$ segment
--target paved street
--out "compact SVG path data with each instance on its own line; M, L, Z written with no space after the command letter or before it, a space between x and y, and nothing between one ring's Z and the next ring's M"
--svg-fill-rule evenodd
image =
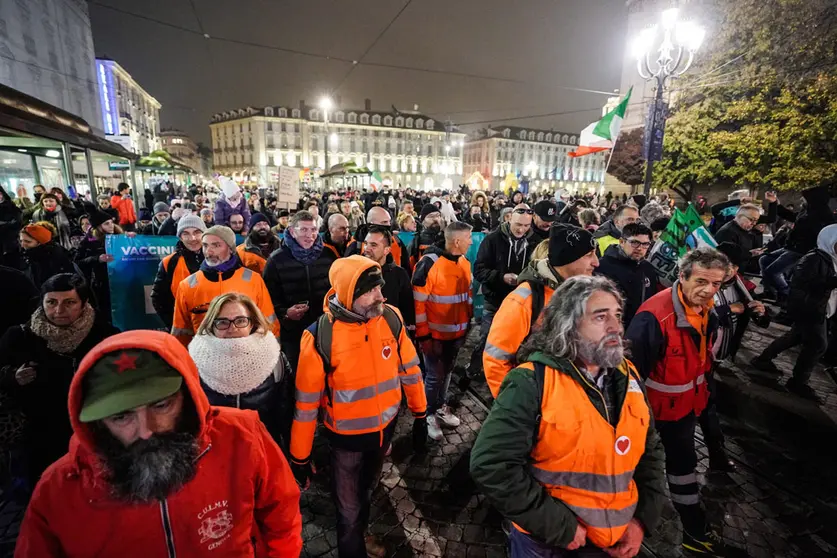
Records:
M720 395L727 445L740 470L731 474L706 473L708 455L698 435L702 491L711 519L728 542L745 549L753 558L837 556L837 481L833 474L837 429L828 430L826 425L833 424L834 382L819 369L814 383L829 401L819 410L809 403L796 400L745 367L732 366L719 376ZM451 391L462 399L458 411L462 424L458 429L446 432L445 443L431 445L425 456L412 453L410 434L412 420L406 412L399 419L391 456L385 464L381 481L374 494L370 532L383 537L391 556L501 557L506 555L500 517L476 490L467 473L470 450L491 402L484 385L477 384L461 395L452 384ZM314 455L319 474L309 490L302 495L304 550L305 557L336 556L335 511L328 488L327 443L318 435ZM680 522L669 504L662 529L645 542L643 557L680 557ZM10 554L22 509L9 502L0 507L3 556ZM746 362L783 329L776 325L768 332L749 333L738 362ZM778 364L789 372L794 355L786 355ZM464 365L475 333L459 357ZM812 428L796 428L792 416ZM781 416L784 427L766 414Z

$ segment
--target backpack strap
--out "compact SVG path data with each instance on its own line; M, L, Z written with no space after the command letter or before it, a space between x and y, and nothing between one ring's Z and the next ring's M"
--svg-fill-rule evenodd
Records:
M533 434L533 440L532 447L534 448L537 442L539 433L539 429L542 417L543 395L544 397L546 366L543 364L538 362L534 362L534 377L537 388L538 396L538 402L539 406L536 418L536 422Z
M533 331L543 309L545 304L545 288L543 283L535 281L529 283L531 289L532 303L532 309L530 321L530 333Z
M333 325L328 314L322 314L318 319L316 323L316 329L314 333L315 343L315 347L323 362L326 375L332 371L332 366L330 358L331 354L333 335Z

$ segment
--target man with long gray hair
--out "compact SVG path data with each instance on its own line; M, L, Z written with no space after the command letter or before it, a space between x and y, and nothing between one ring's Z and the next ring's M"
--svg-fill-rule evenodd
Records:
M638 372L624 356L622 314L623 301L619 289L605 277L578 276L567 279L556 291L542 314L542 321L521 348L518 367L505 376L494 404L471 453L471 475L495 507L515 525L510 532L511 556L570 556L583 547L578 555L632 557L638 553L645 533L655 532L665 503L663 451Z

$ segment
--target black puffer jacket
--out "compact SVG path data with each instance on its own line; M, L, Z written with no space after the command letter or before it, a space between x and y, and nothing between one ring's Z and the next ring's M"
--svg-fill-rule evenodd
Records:
M23 258L24 266L22 270L27 277L32 281L37 289L48 279L54 275L61 273L75 273L79 271L72 261L68 252L60 245L51 242L23 251Z
M786 306L789 315L795 322L818 323L826 319L828 303L832 290L837 288L837 273L834 269L834 264L831 256L820 249L814 249L803 256L794 269Z
M514 290L515 286L509 285L503 280L503 276L508 273L520 274L526 267L537 244L540 240L530 230L523 239L525 247L522 253L513 253L512 248L513 240L508 223L504 223L497 229L486 236L480 246L474 266L474 278L480 283L486 303L498 308L507 295Z
M18 235L21 225L22 212L13 202L9 197L6 191L0 186L3 200L0 204L0 262L12 260L4 258L7 254L12 255L18 253Z
M110 307L110 296L107 263L99 260L99 256L106 254L105 239L88 234L81 242L77 251L75 261L84 274L95 297L95 306L102 317L110 321L111 312Z
M797 253L805 254L816 247L818 234L825 226L835 223L835 219L828 204L829 196L827 189L823 187L818 187L803 191L802 195L806 201L806 207L797 214L781 206L777 207L777 215L781 218L794 222L794 226L789 235L785 248Z
M659 291L658 277L653 267L647 260L635 261L625 255L618 244L609 246L605 251L604 255L599 261L599 265L594 274L604 276L615 282L622 292L625 298L623 314L623 323L626 328L643 302Z
M287 246L272 254L265 264L264 279L273 304L275 312L281 323L281 338L284 346L288 343L298 343L304 330L323 314L323 301L330 287L328 275L331 265L336 259L331 251L324 248L318 259L309 265L303 264L294 258L291 251ZM304 301L308 301L309 311L299 320L291 320L285 317L288 308Z

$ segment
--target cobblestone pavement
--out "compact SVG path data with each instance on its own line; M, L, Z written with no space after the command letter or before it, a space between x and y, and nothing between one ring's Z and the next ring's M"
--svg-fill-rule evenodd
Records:
M729 474L707 473L707 452L698 434L699 467L703 498L711 521L729 544L736 545L755 558L837 556L837 475L833 475L837 438L814 438L803 431L771 423L766 416L750 414L742 409L747 404L732 400L720 402L729 455L737 462L738 472ZM431 444L424 455L416 455L411 449L410 429L413 421L405 411L398 420L392 454L386 461L380 482L373 495L370 531L383 539L389 556L504 557L506 552L500 517L476 489L468 474L470 450L491 403L484 381L477 379L466 393L460 393L452 381L451 392L460 401L457 413L463 423L455 430L446 430L444 443ZM828 425L835 415L829 405L837 403L831 378L818 369L813 385L829 399L824 409L798 400L743 365L783 330L776 325L766 332L758 330L747 334L739 359L719 376L719 381L748 397L758 397ZM302 494L304 557L336 556L335 509L329 491L328 449L324 436L318 435L313 456L319 471L310 489ZM665 508L662 528L645 542L641 557L680 557L680 523L671 504ZM22 509L10 501L0 504L0 556L10 556ZM795 355L789 353L776 362L788 375ZM477 332L473 332L459 359L465 365Z

